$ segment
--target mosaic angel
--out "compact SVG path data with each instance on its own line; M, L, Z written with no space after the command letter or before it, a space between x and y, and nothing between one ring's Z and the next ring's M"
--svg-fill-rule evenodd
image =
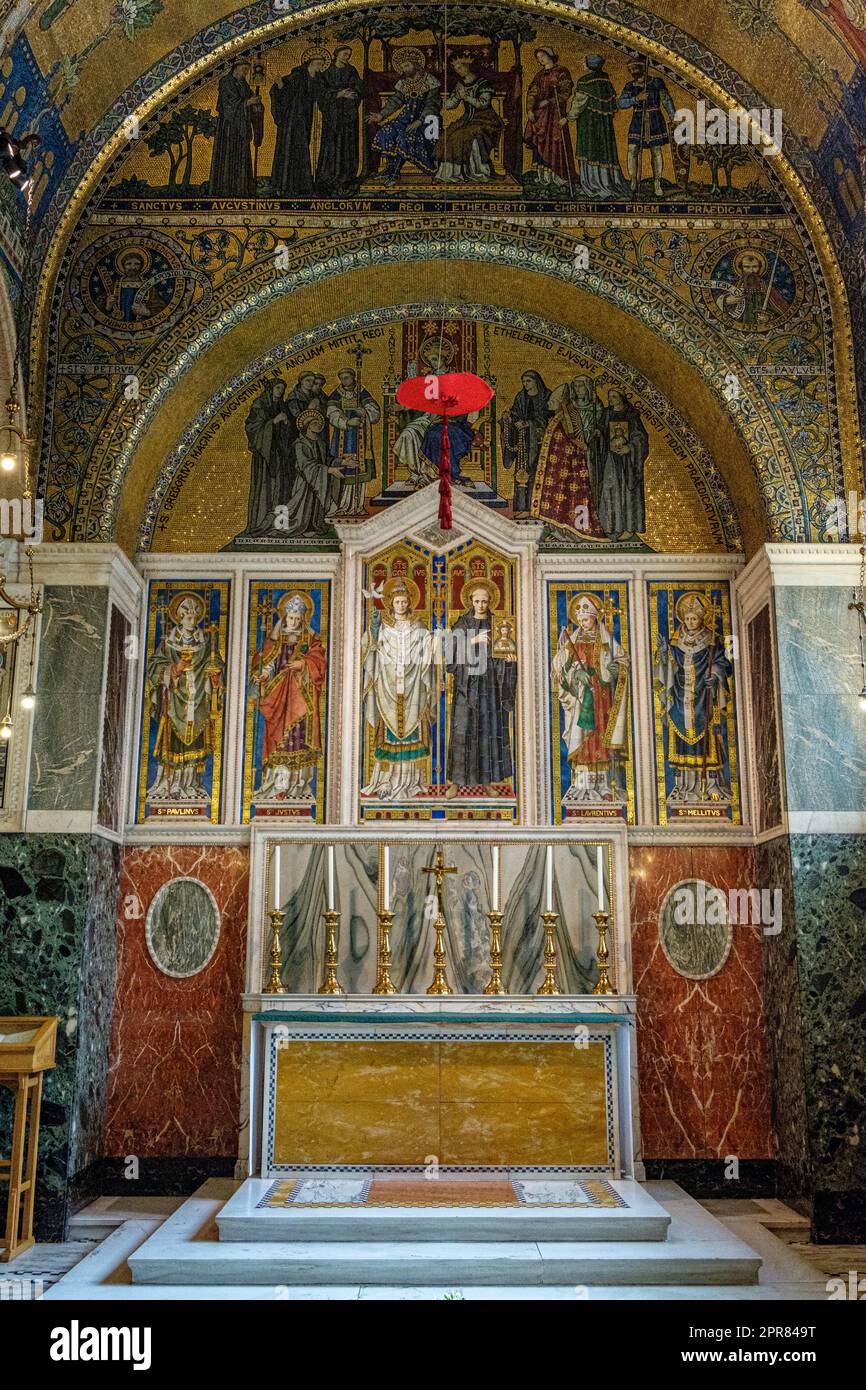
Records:
M434 719L435 683L435 653L433 636L416 615L420 604L420 592L412 579L396 577L385 582L372 610L362 649L364 715L372 741L374 764L370 782L362 788L362 795L389 800L414 798L424 793L426 771L431 749L430 731Z

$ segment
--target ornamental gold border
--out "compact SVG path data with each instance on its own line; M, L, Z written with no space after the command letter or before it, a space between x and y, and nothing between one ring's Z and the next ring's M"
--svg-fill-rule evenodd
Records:
M653 705L654 749L658 796L657 819L659 825L680 824L716 824L734 827L742 825L741 796L738 767L737 724L736 716L737 694L736 673L732 682L731 695L725 714L732 797L730 818L695 816L669 819L666 802L666 783L667 755L662 726L661 706L654 685L652 663L659 641L658 597L661 592L668 592L668 638L672 637L671 616L676 590L696 589L713 598L714 591L719 593L721 604L722 635L732 634L730 603L730 582L726 580L704 580L682 577L672 580L646 580L646 591L650 632L649 672L651 697Z
M627 794L626 818L618 814L610 819L623 820L628 827L636 825L636 810L632 676L630 638L629 582L625 580L596 579L547 580L548 627L545 677L547 685L550 720L550 747L552 762L551 798L554 824L567 826L574 823L563 818L561 793L562 743L559 700L551 675L552 660L556 650L559 634L556 612L557 595L566 593L568 605L578 592L590 592L607 598L614 592L619 604L621 644L629 662L626 696L628 703L628 757L625 765ZM594 821L602 817L591 816L585 819Z
M320 724L323 734L323 751L318 765L317 792L312 823L321 824L325 822L328 760L327 720L330 697L331 667L330 617L331 595L331 582L330 578L292 580L275 577L271 580L263 579L250 579L247 588L248 616L245 661L245 680L244 751L241 823L247 825L259 817L251 817L253 798L253 750L255 739L256 706L249 694L249 679L251 662L256 650L255 642L258 613L256 601L264 591L284 594L299 592L311 595L314 590L321 593L321 615L318 633L326 652L326 675L324 685L319 697L320 711ZM262 820L268 816L268 809L263 807Z
M124 129L131 117L142 123L198 78L202 78L236 53L276 38L339 18L344 21L356 10L365 9L366 0L332 0L292 15L281 17L226 42L222 47L190 64L128 113L102 147L63 210L47 248L32 308L30 344L30 379L34 384L31 435L41 434L45 403L51 312L60 264L81 216L106 167L119 154L127 139ZM838 415L844 486L858 491L860 484L860 431L855 380L853 330L844 279L825 223L802 179L784 153L776 157L779 182L792 201L815 252L829 294L834 341L833 351L836 376L835 402ZM526 13L591 31L612 42L619 43L665 66L687 87L696 90L725 111L741 109L741 105L713 79L657 41L635 32L629 27L582 9L576 21L574 6L554 0L531 0L517 7ZM489 5L514 10L502 0L484 0Z
M139 768L135 820L136 824L156 823L157 818L148 818L145 813L148 775L150 726L147 667L154 650L157 610L157 595L164 592L167 596L187 589L204 596L207 590L220 593L220 608L218 626L219 646L225 662L225 672L223 682L223 703L216 744L213 754L213 768L211 801L208 819L213 824L220 824L222 791L222 754L229 684L227 639L231 581L227 579L202 580L194 579L152 579L149 584L147 598L147 635L141 682L141 714L139 728ZM163 824L200 823L205 817L166 816L158 818Z

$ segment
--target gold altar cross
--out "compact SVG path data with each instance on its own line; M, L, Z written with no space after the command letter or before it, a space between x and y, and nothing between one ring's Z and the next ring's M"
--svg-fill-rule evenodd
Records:
M446 874L458 872L456 866L446 866L443 852L437 849L434 864L424 867L422 871L435 876L438 912L434 924L435 939L434 954L434 979L427 991L427 995L451 995L453 991L448 983L446 972L446 954L444 942L444 935L446 928L443 898L443 882Z
M457 872L457 866L446 866L443 852L437 849L434 864L424 867L422 871L426 873L435 875L436 884L437 904L439 912L443 914L444 908L442 893L444 878L446 874Z

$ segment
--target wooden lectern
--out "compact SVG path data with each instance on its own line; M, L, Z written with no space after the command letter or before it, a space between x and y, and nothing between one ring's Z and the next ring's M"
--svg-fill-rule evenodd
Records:
M33 1225L36 1162L38 1147L43 1072L54 1067L57 1025L57 1017L16 1017L0 1016L0 1085L11 1090L15 1096L11 1158L0 1158L0 1180L8 1180L9 1186L4 1244L0 1248L0 1261L8 1262L34 1244Z

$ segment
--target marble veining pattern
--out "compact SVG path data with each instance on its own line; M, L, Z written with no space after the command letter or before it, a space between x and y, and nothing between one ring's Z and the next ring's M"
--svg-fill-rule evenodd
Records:
M43 1238L62 1238L68 1210L69 1181L96 1155L102 1127L108 1038L114 982L113 912L117 889L117 849L98 837L71 835L4 835L0 840L0 1012L59 1016L55 1069L47 1073L44 1085L38 1171L37 1233ZM0 1108L0 1152L8 1153L10 1116L7 1107Z
M39 695L34 726L29 803L31 810L93 810L96 785L96 759L99 740L99 720L107 614L108 590L96 587L72 586L45 589L39 664Z
M755 873L750 849L710 847L690 848L657 846L634 847L630 854L632 897L632 949L638 1009L637 1049L643 1153L646 1158L695 1159L733 1155L742 1159L764 1157L770 1153L769 1094L762 998L760 926L735 926L729 956L719 973L706 980L688 980L675 972L665 957L658 935L658 917L662 901L675 884L695 876L723 889L750 886Z
M866 811L866 750L857 698L862 682L856 637L855 615L847 610L852 591L844 587L779 587L775 592L788 811Z
M126 849L123 856L119 913L117 922L118 964L104 1151L107 1156L236 1156L239 1119L241 1070L241 1001L244 979L248 881L248 850L230 847L164 846ZM214 955L200 972L188 978L171 978L159 971L148 953L145 935L147 911L160 886L175 878L197 878L211 891L219 909L222 926Z

